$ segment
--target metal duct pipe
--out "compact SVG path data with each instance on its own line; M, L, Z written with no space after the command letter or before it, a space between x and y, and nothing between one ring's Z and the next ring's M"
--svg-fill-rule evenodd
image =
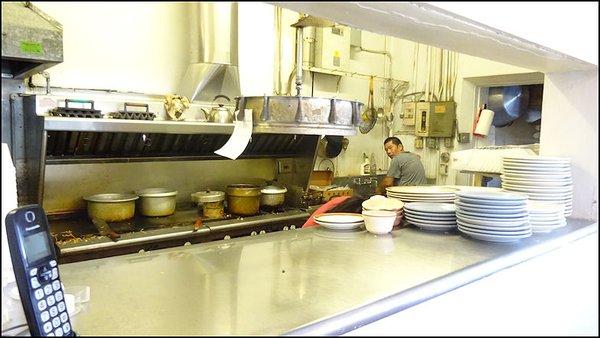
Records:
M302 80L303 71L302 68L303 46L303 27L299 26L301 27L296 27L296 47L297 45L296 52L296 88L297 96L301 96Z
M181 87L181 94L187 96L190 100L211 101L218 95L225 95L232 99L240 94L238 63L238 4L234 2L196 2L189 3L190 59L190 64L184 76Z
M488 101L488 109L489 109L495 112L492 124L496 127L503 127L515 120L525 113L529 102L529 91L527 86L508 86L506 87L495 87L489 88Z

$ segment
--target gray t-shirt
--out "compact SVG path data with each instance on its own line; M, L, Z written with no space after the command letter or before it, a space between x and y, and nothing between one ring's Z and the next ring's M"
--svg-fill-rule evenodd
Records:
M394 157L391 162L387 175L389 177L394 177L394 185L398 186L419 185L426 185L427 181L425 175L425 171L418 155L408 152L402 152Z

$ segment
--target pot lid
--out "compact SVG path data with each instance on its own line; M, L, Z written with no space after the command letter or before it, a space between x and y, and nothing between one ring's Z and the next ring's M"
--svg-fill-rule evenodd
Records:
M225 193L221 191L217 191L205 190L207 191L202 191L191 194L191 198L194 202L199 203L203 203L216 202L223 201L225 198Z
M273 186L275 185L270 185L261 189L261 193L264 194L278 194L287 192L287 188L283 187Z
M176 192L178 191L166 188L146 188L148 189L144 189L136 191L137 192L135 193L141 197L165 197L174 196L178 193Z
M125 202L137 200L139 196L134 194L114 193L106 193L102 194L98 194L82 198L87 201L96 202L103 202L112 203Z

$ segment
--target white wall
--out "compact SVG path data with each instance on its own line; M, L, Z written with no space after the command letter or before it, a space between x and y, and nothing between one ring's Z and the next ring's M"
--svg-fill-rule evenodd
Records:
M574 186L573 217L598 220L598 72L589 72L574 72L546 74L543 97L542 110L543 114L540 138L540 154L550 156L569 156L572 160L573 182Z
M556 50L597 65L598 61L598 2L565 2L521 2L508 4L504 2L447 2L427 2L430 4L466 17L530 41Z

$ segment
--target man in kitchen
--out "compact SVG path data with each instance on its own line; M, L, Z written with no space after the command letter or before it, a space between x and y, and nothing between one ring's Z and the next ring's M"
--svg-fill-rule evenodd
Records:
M376 190L376 194L385 194L386 188L392 186L405 186L424 185L427 183L425 175L425 171L419 155L409 152L404 150L403 146L399 138L395 137L388 137L384 142L384 149L387 155L392 159L387 174L379 184Z

